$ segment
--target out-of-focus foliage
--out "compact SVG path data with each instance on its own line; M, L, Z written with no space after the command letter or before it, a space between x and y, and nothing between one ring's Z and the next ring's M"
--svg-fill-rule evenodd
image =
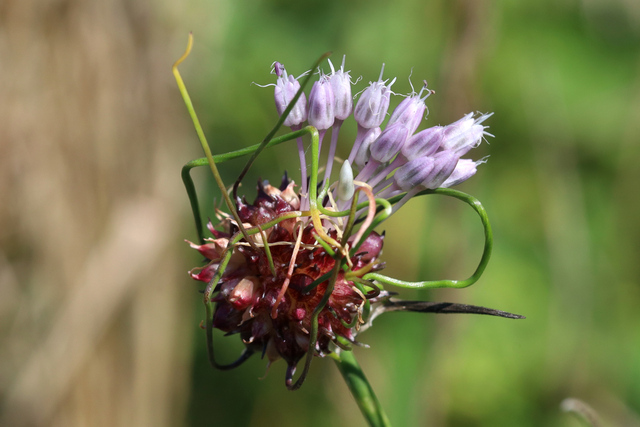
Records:
M80 368L64 370L74 377L59 379L61 392L41 425L95 425L286 426L365 425L332 361L316 359L304 387L294 394L284 388L284 364L276 362L264 380L265 362L255 358L234 371L220 372L208 367L203 334L197 326L204 315L197 284L181 273L199 260L180 241L180 236L196 239L178 179L180 166L201 153L170 77L170 63L181 54L188 30L194 30L195 48L181 69L215 154L259 142L277 120L271 89L254 85L274 82L269 66L278 59L295 75L301 74L323 51L332 50L334 63L347 54L347 68L361 78L354 93L376 78L384 61L386 77L397 76L396 93L409 93L409 74L416 87L423 78L436 93L428 99L430 125L450 123L469 111L496 112L487 123L494 136L474 156L492 156L473 179L459 187L483 201L495 230L495 252L483 279L467 290L402 291L402 297L478 304L526 315L522 321L460 315L387 314L359 339L372 347L355 351L394 426L578 426L577 420L561 411L560 402L567 397L582 399L612 425L640 425L640 197L640 3L620 0L544 1L535 2L470 0L326 1L190 1L180 5L137 1L126 7L116 1L98 2L105 10L84 9L76 2L51 7L34 39L45 53L50 45L85 46L85 55L54 58L55 69L84 86L55 99L60 76L48 74L27 43L21 50L10 50L27 35L30 21L19 27L0 20L0 48L13 52L13 61L3 62L0 71L25 78L23 86L4 82L2 103L9 98L20 110L2 104L5 129L39 129L20 124L34 113L27 100L54 96L46 115L61 127L58 146L45 143L52 132L3 132L1 149L9 153L2 162L2 289L28 315L0 302L0 344L18 340L20 345L3 346L0 398L34 413L45 395L19 394L33 382L48 385L47 346L38 344L62 326L76 286L65 280L84 267L90 273L89 242L111 241L107 224L120 199L158 197L160 210L172 214L155 220L165 237L146 248L167 272L160 274L158 264L139 259L155 276L136 275L136 292L122 294L84 345ZM482 241L480 221L460 203L429 197L412 201L384 225L386 274L408 280L467 277L480 256ZM278 182L286 168L294 178L299 171L294 145L284 145L264 153L240 189L251 200L258 177ZM62 159L59 168L16 171L29 163L27 142L50 149L48 165ZM234 359L242 347L237 338L216 337L217 355L223 362ZM207 189L203 210L213 216L213 197L220 198L205 170L196 173L199 187ZM84 229L76 222L59 234L51 233L70 211L92 223ZM346 155L356 132L354 122L346 122L339 155ZM221 165L226 183L232 184L242 161ZM10 191L9 178L32 177L19 193ZM174 408L164 417L144 417L157 404ZM17 57L22 68L42 71L31 80L11 67ZM54 254L55 243L69 238L69 255ZM53 205L36 201L59 193L68 198ZM89 305L100 304L100 281L94 289ZM76 157L94 166L72 172ZM44 371L31 379L24 371L42 365ZM39 232L47 238L47 252L38 247ZM121 270L133 269L133 255L122 262ZM119 93L117 98L94 97L95 92ZM79 22L69 10L86 13L87 19ZM68 113L65 102L77 102L78 109ZM6 207L9 195L21 203Z

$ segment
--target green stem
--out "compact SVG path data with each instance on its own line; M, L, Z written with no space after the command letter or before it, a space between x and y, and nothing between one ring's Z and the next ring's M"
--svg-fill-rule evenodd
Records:
M362 277L366 280L374 280L384 284L407 288L420 289L443 288L465 288L475 283L482 275L489 261L491 255L493 244L493 236L491 226L486 212L479 200L465 193L455 190L447 188L440 188L433 190L424 190L417 195L438 194L455 198L464 202L471 206L478 215L483 225L485 240L483 252L481 259L474 273L467 280L445 280L414 282L408 282L392 278L376 273L369 273ZM392 204L397 201L397 197L389 200Z
M339 370L348 386L363 415L371 427L387 427L391 426L390 422L365 375L352 352L350 351L341 351L340 354L333 357Z
M319 316L322 311L327 305L335 286L336 281L341 268L339 260L337 260L332 271L332 275L327 284L327 287L321 300L315 308L312 314L310 331L309 332L310 341L302 373L296 382L292 384L287 381L287 388L292 391L300 388L307 376L315 352L318 336Z
M204 234L203 227L196 189L190 174L191 167L191 162L183 166L181 173L181 176L188 195L193 215L199 242L200 244L204 244ZM204 158L205 162L206 164L206 158Z
M182 97L190 116L211 171L218 186L221 191L223 199L236 222L246 241L256 250L255 243L250 239L228 194L226 188L219 173L208 143L194 108L192 101L177 67L189 54L191 50L193 42L193 37L190 32L187 47L183 56L174 63L172 70Z

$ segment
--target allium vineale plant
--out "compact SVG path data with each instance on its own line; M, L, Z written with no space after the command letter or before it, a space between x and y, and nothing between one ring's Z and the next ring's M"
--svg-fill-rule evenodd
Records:
M188 243L208 260L205 266L192 269L191 277L207 284L204 290L206 340L211 365L222 370L237 367L255 353L267 358L269 365L280 358L287 363L285 383L290 390L298 389L304 381L314 357L330 356L335 360L370 425L389 425L388 420L352 353L352 346L367 346L356 341L358 333L371 326L373 319L385 312L399 310L425 312L489 314L517 319L521 316L486 308L459 304L395 300L384 285L419 289L445 287L463 288L476 282L486 267L492 248L492 232L483 206L472 196L449 188L472 177L483 160L461 158L490 135L483 124L491 114L468 114L452 124L419 129L426 112L425 100L433 93L425 82L420 91L408 94L391 114L384 129L395 80L384 79L384 64L379 79L362 91L354 107L351 78L344 61L337 71L329 60L330 74L319 72L307 99L303 90L314 74L310 71L295 79L280 62L273 63L275 104L280 119L261 144L213 157L177 68L190 52L192 36L186 51L172 69L207 157L188 162L181 173L191 202L199 243ZM430 194L446 195L464 201L478 213L484 227L485 241L483 256L474 274L466 280L407 282L381 275L384 263L380 261L385 237L374 230L412 198ZM238 186L261 150L293 139L297 142L301 174L300 186L285 174L277 188L266 181L258 183L257 195L251 203L238 195ZM211 237L205 237L195 189L189 173L192 168L209 165L229 212L216 211L217 223L206 224ZM239 335L246 348L235 362L223 366L214 359L212 329ZM229 194L215 164L246 155L252 155ZM357 134L348 159L335 159L341 124L352 117L357 124ZM320 172L320 149L328 130L332 132L322 180ZM331 174L335 162L341 163L338 181L331 182ZM293 132L275 138L275 134L284 124ZM296 369L304 358L303 369L295 381ZM305 137L310 139L310 157L306 149ZM310 69L315 71L326 54Z

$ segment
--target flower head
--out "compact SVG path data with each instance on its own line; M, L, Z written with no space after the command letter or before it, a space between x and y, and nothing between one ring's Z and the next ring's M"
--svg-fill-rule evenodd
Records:
M383 236L371 230L420 191L459 184L476 173L477 162L459 157L478 145L487 132L482 124L490 115L469 114L452 124L419 130L426 111L426 98L434 92L424 86L418 95L412 91L393 111L386 126L382 126L388 111L395 79L383 80L384 64L379 79L364 89L354 109L349 72L344 71L344 61L337 72L331 64L331 75L320 73L310 92L308 105L303 92L283 123L299 130L292 139L304 131L314 136L312 154L319 156L319 146L326 131L331 130L331 141L324 182L318 180L320 158L312 159L308 184L306 175L308 151L298 137L302 189L286 175L278 188L260 180L253 203L237 196L233 216L218 212L218 224L207 224L212 237L191 246L207 259L206 265L189 272L194 279L208 284L204 295L213 306L212 320L207 326L240 336L247 350L235 365L256 352L267 357L269 364L283 358L288 365L285 384L293 389L300 385L314 356L325 356L356 343L356 336L361 327L366 327L368 314L376 304L391 306L390 294L379 287ZM274 95L278 114L282 115L300 89L300 83L277 61L273 66L277 78ZM341 123L352 116L359 127L348 159L341 162L338 181L330 181ZM304 371L294 385L293 378L297 365L306 354Z

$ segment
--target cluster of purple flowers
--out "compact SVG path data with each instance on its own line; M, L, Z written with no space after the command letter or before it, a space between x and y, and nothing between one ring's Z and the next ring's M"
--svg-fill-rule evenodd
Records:
M384 130L380 128L387 115L392 93L391 87L397 79L383 81L384 65L377 81L373 82L362 92L354 108L349 71L344 71L344 58L340 69L336 71L330 60L331 74L320 73L319 80L314 83L307 100L303 93L283 123L296 131L308 123L318 129L321 143L328 129L332 129L331 143L325 173L325 183L330 179L340 129L344 121L352 115L357 124L357 135L348 159L344 161L340 176L340 181L349 180L368 184L377 196L386 198L406 192L406 198L396 205L395 210L420 190L454 186L476 174L477 166L485 161L460 158L480 143L485 135L491 136L482 124L493 113L477 115L471 112L455 122L445 126L434 126L417 132L426 112L425 99L434 92L427 88L426 81L419 93L411 92L392 112ZM282 114L300 87L298 81L287 73L283 65L276 62L273 69L278 78L275 87L275 101L278 113ZM300 190L302 201L308 193L307 174L307 165L303 143L299 139L298 144L301 165L302 179ZM336 189L336 197L345 202L350 196ZM359 173L353 178L352 167L356 167Z
M491 114L469 114L446 126L436 126L418 130L427 112L425 101L432 93L425 81L419 92L411 91L388 116L394 80L383 80L384 64L378 79L361 92L355 105L349 71L345 71L344 58L338 71L330 61L331 74L320 72L307 97L303 93L290 108L301 84L278 62L274 63L276 108L282 118L284 125L296 131L308 125L317 129L317 146L313 146L312 155L318 155L327 131L332 130L323 180L307 177L307 154L301 137L297 139L301 168L301 184L298 192L286 175L277 189L264 180L258 183L258 194L253 203L236 197L236 217L218 214L219 225L207 224L213 238L191 245L209 260L207 265L191 270L192 278L216 286L208 303L215 303L210 326L229 334L239 334L246 348L237 361L223 368L236 367L254 353L265 355L270 364L282 357L288 364L285 381L289 389L297 389L304 380L313 356L324 356L358 343L355 337L370 318L371 303L384 308L396 304L383 288L384 276L370 276L385 268L380 259L385 238L371 229L385 219L376 216L377 198L395 198L392 213L422 190L456 185L473 176L480 161L461 158L489 135L482 124ZM348 158L342 161L338 182L330 182L341 126L351 115L357 124L357 134ZM332 214L329 210L344 211L352 202L369 200L368 207L356 212ZM323 209L309 199L309 194L318 194L311 185L322 187ZM292 381L297 365L306 354L304 369L296 382ZM240 224L246 229L260 230L260 234L242 236ZM315 174L321 161L314 157L311 169ZM356 220L362 220L354 235L352 229ZM315 132L307 128L300 135Z

